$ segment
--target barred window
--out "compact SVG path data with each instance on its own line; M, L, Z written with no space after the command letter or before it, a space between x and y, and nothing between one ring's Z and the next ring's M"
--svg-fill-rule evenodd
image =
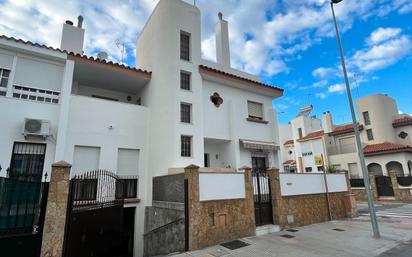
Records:
M192 122L191 121L191 104L183 103L181 103L181 122L188 123Z
M367 129L366 131L367 135L367 139L370 141L374 139L372 129Z
M248 101L248 114L249 118L263 120L263 106L261 103L251 102L253 101Z
M0 95L5 96L6 94L8 81L10 73L10 70L4 69L0 69Z
M191 151L192 137L190 136L182 135L181 138L181 156L184 157L191 157Z
M191 88L191 74L189 72L181 71L180 76L180 88L186 90L190 90Z
M369 125L371 124L370 119L369 113L370 112L367 111L363 112L363 116L365 124L365 125Z
M180 36L180 57L182 60L186 60L189 61L190 59L190 34L186 32L181 31Z

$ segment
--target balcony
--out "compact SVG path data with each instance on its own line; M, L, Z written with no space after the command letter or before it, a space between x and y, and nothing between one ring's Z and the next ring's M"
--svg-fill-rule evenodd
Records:
M329 155L336 155L343 154L356 153L357 151L356 145L354 143L352 144L346 144L330 146L327 149Z

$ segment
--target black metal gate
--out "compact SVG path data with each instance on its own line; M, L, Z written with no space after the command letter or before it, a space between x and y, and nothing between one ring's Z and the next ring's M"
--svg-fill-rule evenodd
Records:
M266 158L262 157L252 157L252 165L253 167L252 172L252 176L254 195L253 195L255 211L255 218L256 226L259 226L273 223L271 194L270 181L268 176L266 172Z
M394 196L394 192L393 187L391 180L392 179L388 176L375 176L376 185L378 193L378 196Z
M123 223L123 204L124 190L123 181L114 173L107 171L100 170L89 172L73 177L70 182L70 188L64 250L66 257L90 257L88 256L102 257L117 256L118 248L122 246Z
M1 256L13 256L36 257L40 256L44 220L48 193L48 183L39 181L32 181L32 176L26 176L22 173L19 173L18 177L0 178L0 246Z

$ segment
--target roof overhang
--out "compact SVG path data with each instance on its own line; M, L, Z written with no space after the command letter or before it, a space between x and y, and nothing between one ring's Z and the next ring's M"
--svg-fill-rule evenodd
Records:
M79 84L87 86L103 88L109 90L115 90L135 94L149 82L151 78L151 72L144 71L139 69L131 68L126 66L100 60L77 55L69 55L67 59L75 61L74 70L74 80L78 82Z
M240 141L245 149L260 150L267 151L271 151L280 150L280 147L273 142L269 142L261 141L250 140L240 139Z
M262 95L269 96L273 98L277 98L283 95L284 90L267 84L266 84L236 75L211 68L199 64L199 72L203 79L225 85L233 87L238 88L252 92Z
M364 151L364 156L366 157L380 155L390 154L397 153L407 152L412 153L412 147L407 147L409 148L399 149L393 149L378 151L373 152L369 152L369 153Z

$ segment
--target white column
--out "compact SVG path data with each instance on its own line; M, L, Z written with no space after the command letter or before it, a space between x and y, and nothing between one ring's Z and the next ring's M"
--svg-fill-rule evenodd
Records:
M11 72L10 72L7 86L6 97L12 97L13 91L13 87L15 74L16 70L17 62L18 57L15 55L13 59L12 67Z
M55 161L65 160L65 151L67 134L68 126L69 113L71 92L73 79L74 66L75 62L71 60L67 60L65 66L63 77L62 86L60 96L60 108L58 130L57 135L56 146Z

